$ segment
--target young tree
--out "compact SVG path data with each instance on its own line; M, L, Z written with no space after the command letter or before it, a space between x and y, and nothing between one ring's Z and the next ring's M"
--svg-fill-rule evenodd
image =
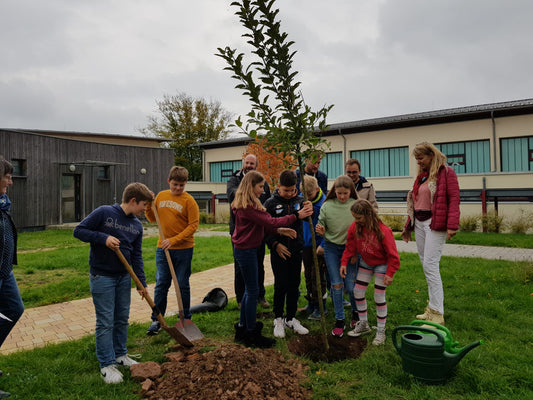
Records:
M202 179L202 151L196 144L217 140L225 139L229 132L228 128L234 115L223 109L220 102L211 100L208 102L202 98L195 99L183 92L173 96L165 95L162 101L156 101L158 108L158 115L149 117L149 123L147 127L140 129L140 132L148 136L153 136L170 139L170 146L175 152L175 164L187 168L189 172L189 179L193 181Z
M264 134L264 140L275 153L289 154L296 158L301 176L303 177L303 160L315 158L323 153L328 146L328 141L314 133L324 131L326 127L326 117L332 106L325 106L314 112L305 102L299 87L301 83L295 79L299 71L292 71L293 56L297 53L291 49L294 42L288 40L288 33L282 32L280 22L277 18L280 9L274 8L275 0L240 0L230 4L237 8L236 14L246 31L243 35L252 47L251 53L254 60L245 66L244 59L245 55L229 47L219 48L216 55L224 59L228 66L224 68L232 72L232 77L239 82L235 87L248 96L252 109L247 115L247 121L244 125L239 116L236 123L243 131L253 137L257 137L258 133ZM325 349L329 349L322 302L319 302L322 316L322 329ZM320 294L320 282L313 229L311 228L315 253L315 265L318 286ZM309 221L312 228L311 217Z

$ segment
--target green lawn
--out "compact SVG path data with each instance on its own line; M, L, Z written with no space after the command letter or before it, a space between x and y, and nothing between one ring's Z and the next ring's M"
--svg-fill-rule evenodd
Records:
M489 246L503 247L524 248L533 248L533 235L505 233L492 233L470 232L459 232L450 240L446 243L453 244ZM397 240L401 240L401 234L396 232L395 237ZM414 240L414 233L411 238Z
M477 400L533 398L533 320L529 311L533 305L533 263L443 257L441 266L446 298L446 324L461 346L482 339L484 344L468 353L457 366L454 376L444 385L431 386L419 382L403 371L400 358L393 346L390 337L395 326L408 324L425 307L427 296L426 283L416 254L401 253L402 266L387 292L388 307L387 342L381 347L369 346L360 358L332 363L317 363L309 361L308 382L314 393L313 399L466 399ZM141 386L129 379L118 385L104 385L99 376L94 350L94 336L90 335L81 340L0 356L0 365L5 375L0 379L1 389L11 391L14 399L140 399L135 393ZM148 324L132 324L128 345L131 354L140 353L143 361L164 361L164 355L175 342L163 333L152 339L144 335ZM219 312L194 315L194 321L206 337L229 341L233 334L233 322L239 317L235 301L231 300L227 308ZM372 287L367 292L370 322L375 325L375 310ZM319 332L320 324L301 317L302 322L314 332ZM278 340L277 349L291 357L284 340ZM328 300L328 326L333 326L332 305ZM269 336L272 320L262 317ZM271 286L267 290L267 300L272 300L273 290ZM169 318L169 324L174 324L175 318Z
M388 313L386 345L378 348L369 345L360 358L332 363L316 363L304 359L309 365L307 385L314 391L313 399L398 399L407 400L430 399L509 400L533 398L533 320L530 313L533 308L533 263L469 258L443 257L441 263L446 305L446 325L461 346L482 339L484 344L470 352L458 365L452 378L444 385L425 385L403 372L400 358L390 341L394 327L409 324L426 305L427 287L417 254L401 253L401 267L387 291ZM118 385L105 385L100 378L95 354L94 335L89 335L85 339L0 356L0 368L5 372L0 381L0 389L10 391L13 399L141 399L136 393L141 386L129 379ZM49 241L63 238L62 248L36 253L21 253L21 265L15 267L26 305L44 304L73 296L88 297L87 268L88 246L73 242L61 233L45 233L50 237L42 239L35 233L21 233L21 245L30 247L30 238L39 249L52 247ZM163 333L151 339L144 334L148 324L132 324L130 331L128 347L131 354L142 353L142 361L164 361L164 355L175 342ZM224 311L194 315L194 322L208 338L230 341L233 335L233 324L239 315L235 300L231 300ZM198 238L195 255L216 255L205 263L207 269L217 259L222 264L231 262L231 246L228 237ZM148 278L153 281L155 274L155 238L147 238L144 244ZM370 323L375 325L375 309L372 285L367 293ZM320 332L320 322L299 318L312 332ZM277 349L290 358L285 340L278 340ZM267 335L271 335L272 320L262 315ZM328 327L333 326L332 305L328 299ZM499 234L501 244L508 246L508 236ZM268 286L266 298L272 302L273 288ZM176 316L167 321L173 325ZM201 264L199 257L193 263Z

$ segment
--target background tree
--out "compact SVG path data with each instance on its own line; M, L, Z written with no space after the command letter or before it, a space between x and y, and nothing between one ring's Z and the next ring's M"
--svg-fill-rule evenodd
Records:
M252 109L247 115L247 122L244 126L240 118L235 122L243 131L253 137L257 137L258 131L264 134L264 140L276 154L289 154L296 158L301 176L303 177L303 162L306 158L315 159L323 154L328 145L327 141L315 132L323 132L326 127L326 117L332 106L324 106L315 112L306 104L299 88L301 83L295 80L298 72L291 69L295 52L291 48L294 42L287 40L288 34L281 31L280 21L276 18L280 10L274 8L275 0L240 0L230 4L238 8L236 14L246 31L243 35L252 47L251 53L254 60L245 66L243 62L245 55L230 47L218 48L217 56L223 58L228 65L225 69L232 72L232 77L239 82L235 87L249 97ZM326 351L329 349L322 302L319 303L321 314L322 335ZM309 218L312 233L317 284L320 293L320 277L311 218ZM306 190L302 191L306 199Z
M179 93L173 96L164 95L163 100L157 101L158 111L157 116L148 116L149 122L147 127L140 129L140 132L148 136L153 136L171 139L169 146L175 150L175 164L188 168L190 181L197 181L202 179L202 153L197 144L215 140L221 140L226 138L229 132L229 128L233 115L222 107L220 102L211 100L208 102L202 98L194 98L184 93Z
M273 190L277 186L279 179L279 174L286 169L293 169L297 164L297 160L290 154L281 153L277 154L267 142L264 137L258 137L254 142L250 143L247 147L245 155L252 154L256 156L259 162L258 165L257 170L263 174L267 182L272 189Z

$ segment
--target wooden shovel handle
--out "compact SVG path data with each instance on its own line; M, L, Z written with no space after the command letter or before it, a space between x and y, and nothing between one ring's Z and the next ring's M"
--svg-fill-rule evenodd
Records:
M182 298L180 289L179 284L168 249L164 249L164 251L167 261L172 278L175 289L176 296L178 304L178 311L180 319L183 321L184 317L184 311ZM155 203L154 203L152 208L153 208L154 213L159 231L159 234L162 242L166 239L164 235Z
M143 285L124 256L120 249L116 249L115 251L117 255L128 272L134 281L138 289L144 289ZM163 328L169 328L164 318L152 299L147 290L144 291L144 296L149 305L152 309L158 320Z

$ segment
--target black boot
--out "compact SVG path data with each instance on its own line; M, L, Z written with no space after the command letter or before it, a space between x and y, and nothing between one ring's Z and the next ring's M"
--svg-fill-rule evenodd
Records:
M246 335L246 330L245 326L240 326L239 323L235 323L234 326L235 330L235 334L234 341L238 343L243 343L244 340Z
M248 347L269 348L274 347L276 343L275 339L266 337L261 334L262 327L262 323L257 323L256 328L251 331L246 331L245 338L243 343Z
M238 322L234 324L235 334L234 341L238 343L244 343L246 335L246 327L244 326L240 326ZM263 328L263 324L261 321L257 321L256 324L256 329L259 329L260 332Z

